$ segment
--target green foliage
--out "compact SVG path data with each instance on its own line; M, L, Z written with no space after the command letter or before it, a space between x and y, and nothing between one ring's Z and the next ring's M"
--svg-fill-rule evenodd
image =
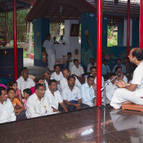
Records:
M111 47L119 45L118 44L118 30L117 26L108 26L108 32L107 43L107 47Z

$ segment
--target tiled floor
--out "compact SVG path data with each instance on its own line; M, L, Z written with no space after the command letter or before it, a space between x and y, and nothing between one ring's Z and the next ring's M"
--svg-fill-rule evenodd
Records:
M123 111L119 111L111 110L103 108L102 109L92 108L94 109L89 109L81 111L78 111L70 113L56 115L40 118L12 123L0 125L0 143L143 143L143 113L139 113Z

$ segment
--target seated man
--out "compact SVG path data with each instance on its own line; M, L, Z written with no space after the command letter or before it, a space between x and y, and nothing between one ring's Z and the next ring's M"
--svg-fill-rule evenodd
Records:
M84 83L81 87L81 91L82 103L87 105L91 107L95 106L94 105L94 99L96 96L96 86L94 82L94 77L89 75L87 79L87 83Z
M50 89L46 90L45 95L48 99L48 101L49 101L52 108L55 112L59 112L59 104L61 107L61 111L64 112L68 112L68 111L63 101L62 97L60 93L57 89L57 81L55 80L50 80L49 83L49 88Z
M119 110L122 104L122 103L128 101L136 104L143 105L143 50L139 48L135 48L131 50L129 56L130 62L131 62L137 65L137 68L135 70L133 74L133 78L131 82L132 83L126 83L122 81L117 82L116 84L119 88L114 92L110 105L114 108Z
M85 107L86 107L88 106L84 106L81 101L81 96L80 89L76 86L75 85L75 77L73 76L69 76L68 79L68 86L64 88L62 95L63 96L64 102L66 105L69 111L71 111L81 109Z
M11 122L12 121L16 121L16 118L13 106L10 100L6 98L8 97L7 96L6 93L7 95L5 88L1 87L0 88L0 123Z
M122 67L121 66L117 66L115 70L115 74L118 75L117 80L116 78L117 81L122 80L126 83L128 82L126 81L128 81L126 76L125 75L122 71Z
M96 64L94 58L90 58L89 64L87 66L87 72L89 73L90 72L90 68L94 66L96 66Z
M82 77L83 73L84 75L84 71L83 67L82 67L77 59L75 59L74 62L74 64L71 70L71 74L76 75L78 77Z
M18 79L17 81L18 87L18 89L20 89L22 93L23 96L23 90L27 88L31 88L31 87L35 86L35 85L34 81L30 78L29 77L29 72L27 68L23 68L21 75L22 74Z
M46 91L48 88L48 83L51 77L51 75L50 71L46 71L43 75L44 83L45 83Z
M54 71L51 76L51 80L52 79L56 80L58 85L60 84L60 80L62 80L63 76L62 72L60 70L60 65L55 65L54 67Z
M121 66L122 68L122 72L125 73L126 73L126 69L125 65L122 64L122 60L119 58L118 60L117 58L117 63L114 67L112 71L112 73L114 73L116 68L116 67Z
M108 79L111 72L110 68L108 64L108 61L106 60L105 59L102 65L102 74L106 80L107 79Z
M28 98L26 105L27 110L26 113L27 118L33 118L42 116L49 115L54 113L52 108L51 107L49 102L47 98L45 96L44 98L45 92L45 88L43 84L37 84L35 87L35 93Z
M62 74L63 72L63 78L60 82L60 91L62 92L65 87L68 87L68 78L70 75L70 71L67 69L63 69ZM75 86L79 87L80 89L81 85L81 84L77 78L75 76Z
M94 81L96 85L97 74L96 76L96 67L91 67L90 70L90 75L91 75L96 79ZM102 88L104 84L104 79L102 75Z

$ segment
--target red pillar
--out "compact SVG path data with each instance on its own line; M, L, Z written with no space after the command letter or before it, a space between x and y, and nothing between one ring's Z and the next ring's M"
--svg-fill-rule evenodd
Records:
M97 106L101 106L101 90L102 80L101 82L102 78L102 0L97 0L97 100L96 104Z
M143 48L143 0L140 0L140 37L139 46L142 50Z
M18 69L17 54L17 21L16 6L16 0L13 0L13 33L14 47L14 77L16 81L18 77Z
M128 8L127 21L127 57L129 55L130 41L130 0L128 0Z

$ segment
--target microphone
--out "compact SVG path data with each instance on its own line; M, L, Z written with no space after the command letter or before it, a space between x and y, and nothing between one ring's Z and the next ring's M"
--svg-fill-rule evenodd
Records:
M106 82L104 86L101 88L101 92L103 92L107 85L111 84L110 83L121 75L121 73L117 73L116 76L112 77L114 78L110 80L111 81Z

